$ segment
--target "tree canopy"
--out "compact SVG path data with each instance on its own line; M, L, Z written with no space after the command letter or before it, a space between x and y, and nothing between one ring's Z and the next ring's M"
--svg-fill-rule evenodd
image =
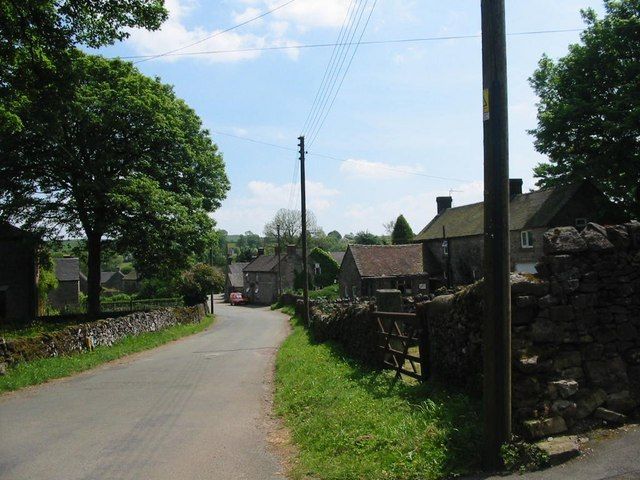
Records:
M530 82L540 99L538 106L538 126L530 132L535 136L535 148L549 157L549 163L541 163L534 170L540 186L550 186L590 178L612 199L621 203L629 215L640 217L640 0L604 0L606 15L600 19L592 9L581 11L588 28L581 34L581 43L569 46L569 54L555 62L547 56L543 56Z
M167 16L163 0L20 0L16 1L4 1L0 3L0 94L0 131L10 132L22 129L22 109L29 103L35 103L45 110L48 105L59 101L59 93L67 88L67 74L74 54L72 46L80 44L95 48L129 37L130 28L142 27L151 30L158 29Z
M18 133L0 135L0 154L4 160L0 165L0 215L31 228L63 230L67 235L86 235L88 246L89 307L92 314L99 309L99 276L102 241L109 238L122 251L133 253L141 272L155 273L160 269L175 269L185 265L188 259L212 243L213 222L207 214L218 208L229 187L222 158L195 112L176 96L171 87L141 74L129 63L87 55L76 50L68 78L67 96L52 110L44 110L31 103L24 104L20 111L23 127ZM52 114L57 122L50 122Z
M396 245L400 245L407 244L414 238L414 234L409 224L402 214L396 220L391 234L392 244Z
M354 238L354 243L360 245L379 245L383 244L382 240L376 235L368 231L361 231L357 232Z
M275 238L277 234L277 226L280 225L280 230L281 240L284 245L291 244L297 244L302 231L302 226L301 213L299 210L285 209L284 208L277 211L273 219L266 224L264 228L264 235L267 237ZM313 212L307 210L307 230L309 234L313 234L317 229L317 221Z

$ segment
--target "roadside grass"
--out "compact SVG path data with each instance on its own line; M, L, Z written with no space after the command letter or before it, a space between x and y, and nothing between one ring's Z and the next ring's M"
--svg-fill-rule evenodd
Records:
M134 353L153 348L177 339L203 331L214 323L214 316L208 315L199 324L178 325L154 332L146 332L136 336L130 336L109 347L104 346L98 347L89 352L35 360L30 362L20 363L8 369L6 375L0 377L0 393L11 391L81 372L95 367L99 365Z
M335 345L314 343L300 323L293 318L293 331L279 351L276 363L276 413L283 418L299 451L290 472L293 479L360 480L418 480L438 479L468 473L478 468L481 425L478 404L461 393L450 393L437 386L399 381L394 384L391 373L373 371L342 355Z
M76 319L74 321L49 323L43 322L37 322L24 326L4 326L0 327L0 336L8 340L10 339L27 338L34 337L43 333L51 333L79 323Z

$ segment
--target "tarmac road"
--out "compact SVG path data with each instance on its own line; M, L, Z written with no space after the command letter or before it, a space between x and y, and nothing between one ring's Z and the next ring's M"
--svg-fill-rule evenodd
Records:
M268 448L267 439L268 381L276 349L287 333L287 318L266 308L238 307L216 304L216 325L205 332L76 376L27 389L0 397L0 479L23 480L112 480L281 479L279 459Z

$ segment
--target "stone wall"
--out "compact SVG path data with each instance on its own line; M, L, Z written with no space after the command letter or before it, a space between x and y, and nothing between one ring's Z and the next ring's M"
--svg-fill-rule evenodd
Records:
M193 307L164 308L147 312L141 312L123 316L70 326L56 332L39 335L35 337L5 341L4 337L0 339L0 363L13 364L19 362L82 352L87 351L99 346L110 346L128 336L134 336L146 332L158 331L168 327L183 324L199 323L205 315L205 305L200 305Z
M590 223L580 234L573 227L562 227L547 231L543 237L545 254L538 266L539 275L512 275L512 338L514 427L533 439L570 430L578 431L603 422L622 423L630 416L640 416L640 233L640 223L633 222L624 225L605 227ZM454 295L437 298L423 307L429 331L431 372L450 383L479 386L482 367L483 284L479 282Z

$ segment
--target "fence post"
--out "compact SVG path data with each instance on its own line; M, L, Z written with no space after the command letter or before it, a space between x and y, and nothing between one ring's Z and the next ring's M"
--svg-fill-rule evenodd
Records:
M429 362L430 356L429 327L428 322L427 309L425 304L418 304L416 307L416 319L418 326L420 329L419 348L421 376L421 381L425 382L431 378L431 371Z

